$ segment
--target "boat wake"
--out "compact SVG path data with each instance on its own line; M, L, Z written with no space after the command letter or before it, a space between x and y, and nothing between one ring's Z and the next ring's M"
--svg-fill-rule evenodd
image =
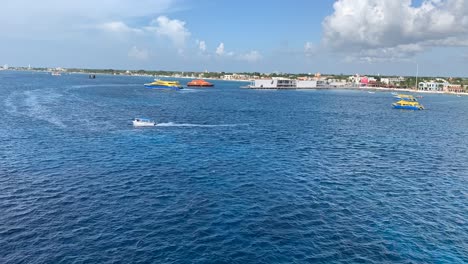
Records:
M205 92L205 90L197 89L187 88L183 88L185 89L182 89L178 92L185 93L194 93L201 92Z
M15 92L8 96L5 102L5 107L8 113L18 116L27 116L39 120L45 121L62 128L68 127L59 119L54 115L52 110L49 106L55 101L60 100L61 95L50 90L32 90L30 91L26 91L22 93Z
M75 85L71 85L66 88L73 89L89 88L100 87L138 87L142 85L136 84L117 84L110 83L106 84L89 84Z
M167 123L159 123L155 125L158 127L205 127L209 128L214 127L233 127L247 125L249 124L219 124L215 125L205 124L197 124L183 123L179 123L169 122Z
M22 120L28 120L43 121L62 129L75 130L98 131L111 130L116 128L115 124L105 118L106 113L103 106L83 100L75 96L64 95L63 90L59 93L54 89L38 89L19 92L14 92L7 96L4 102L4 108L8 114L18 117ZM63 108L61 104L66 104L69 108ZM78 115L76 109L80 109Z

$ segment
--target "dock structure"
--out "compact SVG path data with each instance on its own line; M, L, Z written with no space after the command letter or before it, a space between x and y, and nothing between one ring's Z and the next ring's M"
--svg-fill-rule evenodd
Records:
M279 89L283 90L290 89L325 89L332 88L327 83L323 81L313 80L303 80L281 79L266 79L254 80L251 84L247 86L243 86L242 88L255 89L275 89L275 90Z

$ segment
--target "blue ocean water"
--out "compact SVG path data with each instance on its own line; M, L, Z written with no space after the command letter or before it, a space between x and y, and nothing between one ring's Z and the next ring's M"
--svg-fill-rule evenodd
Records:
M79 74L58 76L42 73L2 71L0 77L0 263L468 263L468 97L425 95L421 101L428 110L416 112L391 109L392 95L386 92L371 94L361 91L340 90L320 91L267 91L239 89L243 83L216 81L213 89L189 89L177 92L149 90L142 86L149 78L98 75L95 80ZM138 115L152 118L160 124L153 128L134 129L130 120Z

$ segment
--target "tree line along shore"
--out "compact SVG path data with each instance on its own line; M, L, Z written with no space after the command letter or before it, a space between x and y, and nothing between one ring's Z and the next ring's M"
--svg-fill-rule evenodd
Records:
M200 78L226 80L249 81L257 79L265 79L278 78L303 80L304 79L320 79L329 81L337 84L341 83L346 85L353 84L353 86L361 86L360 80L355 78L366 78L365 87L370 88L374 87L387 88L414 89L417 83L419 84L423 82L448 83L459 87L458 92L468 92L468 78L462 77L420 76L395 76L373 75L365 75L365 76L341 74L284 73L278 72L267 73L253 72L215 72L177 71L155 70L133 70L111 69L93 69L71 68L49 68L41 67L37 68L23 67L9 67L9 70L47 71L59 71L65 73L100 74L113 75L141 76L156 77L187 78Z

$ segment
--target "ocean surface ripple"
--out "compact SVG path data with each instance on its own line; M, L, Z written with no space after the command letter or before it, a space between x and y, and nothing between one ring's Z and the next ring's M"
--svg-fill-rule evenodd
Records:
M468 123L466 117L468 98L442 95L425 95L421 100L428 110L417 112L392 110L392 94L342 90L318 91L261 91L240 89L241 83L215 81L215 88L168 92L146 89L142 86L149 78L98 75L95 80L79 74L56 76L44 73L2 71L0 76L1 119L0 134L0 263L468 263ZM131 119L138 116L153 118L159 125L151 128L136 129L131 126Z

